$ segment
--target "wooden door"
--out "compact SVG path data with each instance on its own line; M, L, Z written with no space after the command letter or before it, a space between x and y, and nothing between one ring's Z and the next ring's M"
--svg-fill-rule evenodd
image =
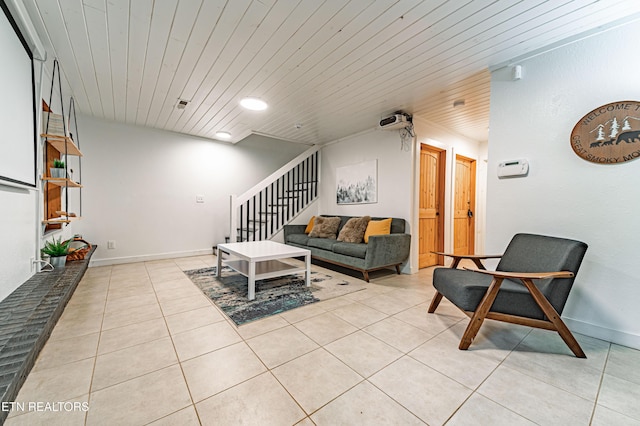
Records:
M443 232L444 228L443 216L440 211L444 203L444 180L445 152L426 145L421 145L420 158L420 185L419 208L419 268L442 264L442 260L431 251L442 251L444 242Z
M475 229L475 183L476 165L475 160L456 155L455 182L454 205L454 254L474 254L475 241L474 239Z

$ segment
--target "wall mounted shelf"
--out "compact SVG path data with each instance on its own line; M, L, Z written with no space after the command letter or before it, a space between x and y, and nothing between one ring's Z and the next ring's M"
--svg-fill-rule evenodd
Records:
M53 218L46 220L42 220L42 224L46 225L57 224L66 224L71 223L72 220L81 219L78 217L66 218L66 215L65 217L57 218Z
M48 142L58 151L64 155L66 149L66 155L80 156L81 158L82 153L70 137L65 136L61 135L49 134L41 134L40 136L47 139Z
M79 148L79 140L74 98L70 98L68 114L68 120L65 116L62 94L59 65L57 59L54 62L51 84L51 90L48 105L43 99L42 128L42 135L44 160L42 181L44 203L43 232L60 229L65 225L82 216L82 153ZM71 189L78 189L72 196L77 197L78 203L73 205L79 209L79 216L69 212L70 204L69 196ZM61 114L54 114L51 108L54 97L54 87L57 76L58 91L55 96L59 103ZM63 162L64 170L55 176L67 176L65 177L52 177L49 173L59 162ZM77 163L77 181L69 178L73 178L72 172L68 165L70 161ZM71 134L71 127L75 123L75 133Z
M69 179L61 178L44 177L42 180L58 186L64 187L75 188L81 188L84 186L83 185L77 182L75 182Z

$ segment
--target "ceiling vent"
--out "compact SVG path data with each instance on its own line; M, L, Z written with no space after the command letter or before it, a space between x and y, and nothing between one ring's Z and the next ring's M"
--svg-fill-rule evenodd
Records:
M188 103L188 101L180 99L179 100L176 106L178 110L179 109L185 109Z
M385 130L393 130L402 129L412 125L412 117L408 114L400 112L396 112L395 114L384 118L379 121L379 128Z

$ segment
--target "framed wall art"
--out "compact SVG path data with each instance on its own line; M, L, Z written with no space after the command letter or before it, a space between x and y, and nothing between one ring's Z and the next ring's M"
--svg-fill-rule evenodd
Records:
M337 188L336 190L337 204L362 204L377 203L377 160L371 160L356 164L337 168L336 171L336 178Z

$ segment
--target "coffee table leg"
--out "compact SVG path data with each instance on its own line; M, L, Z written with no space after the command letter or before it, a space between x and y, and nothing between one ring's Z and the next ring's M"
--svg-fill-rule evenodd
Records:
M216 277L220 277L221 276L222 260L222 252L219 247L217 251L217 262Z
M255 270L256 262L254 261L250 261L249 264L248 286L248 300L254 300L255 298Z
M305 271L306 279L306 286L309 287L310 285L310 278L311 270L310 272L311 260L311 256L312 255L308 254L305 256L306 272Z

